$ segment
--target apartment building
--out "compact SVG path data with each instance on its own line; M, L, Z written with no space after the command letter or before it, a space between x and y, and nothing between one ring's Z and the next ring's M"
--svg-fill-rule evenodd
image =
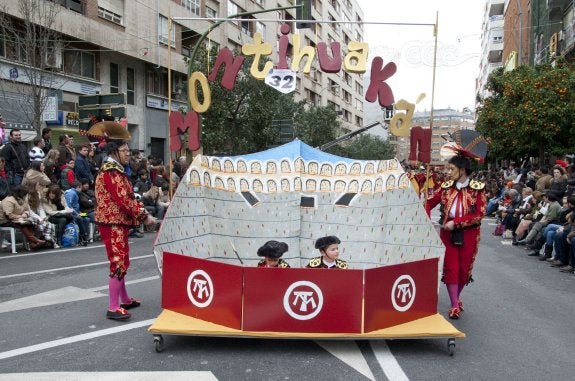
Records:
M475 114L468 110L459 111L448 108L446 109L435 109L433 113L433 127L431 147L431 165L445 165L445 160L440 157L440 148L448 141L454 140L449 136L459 130L470 129L475 129ZM410 137L399 137L391 135L389 137L390 142L395 145L396 158L401 161L408 160L410 152ZM427 128L431 125L431 111L414 112L412 125Z
M239 50L243 44L251 42L255 32L261 33L264 41L272 44L275 52L268 58L276 64L280 22L267 20L287 20L291 30L290 42L294 33L302 35L302 45L315 47L318 42L340 41L344 55L348 41L363 41L363 26L349 21L363 21L363 14L355 0L312 0L312 18L329 23L312 23L310 29L296 29L296 9L277 10L244 17L238 21L229 21L216 28L214 21L196 18L221 18L240 13L294 6L294 0L138 0L32 0L43 6L55 5L55 19L47 26L58 33L49 40L44 59L37 61L31 60L24 45L4 38L0 42L0 81L11 85L2 87L3 95L0 100L0 108L8 129L20 127L31 140L38 130L30 118L31 109L26 108L26 93L31 81L27 72L42 73L42 89L53 100L46 121L56 137L61 132L77 130L79 125L87 121L86 105L78 101L82 95L124 93L126 98L106 98L112 115L125 118L132 137L132 146L150 154L167 159L169 155L167 117L169 94L172 110L187 109L187 80L188 68L184 57L189 57L202 34L209 30L207 44ZM299 70L295 95L296 100L305 99L311 104L334 107L339 113L345 130L349 131L363 126L363 76L342 71L338 73L322 73L316 61L308 75ZM21 26L20 0L5 2L4 14ZM168 86L168 65L171 69L171 86ZM168 28L170 16L173 20L173 28Z
M477 81L477 86L478 94L484 96L488 95L485 88L488 78L491 72L496 69L503 66L504 32L505 34L504 21L504 14L505 0L486 0L485 3L482 27L481 59L480 63L479 74Z

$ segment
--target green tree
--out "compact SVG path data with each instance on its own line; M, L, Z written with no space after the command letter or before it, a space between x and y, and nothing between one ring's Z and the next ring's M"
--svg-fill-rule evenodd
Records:
M387 140L385 140L378 136L372 135L367 133L363 133L345 144L340 146L335 146L329 149L330 152L334 154L360 160L388 160L395 157L395 147Z
M500 69L493 72L488 80L487 88L492 94L484 98L479 98L480 106L477 110L478 118L475 128L490 141L489 156L496 159L538 157L542 162L546 153L550 155L562 155L572 151L575 140L572 133L575 120L575 65L557 61L554 67L545 64L533 67L523 66L507 73Z
M296 115L295 126L296 137L307 144L313 147L317 147L334 140L338 137L340 130L341 123L338 119L337 113L332 107L311 106L306 110L301 111Z

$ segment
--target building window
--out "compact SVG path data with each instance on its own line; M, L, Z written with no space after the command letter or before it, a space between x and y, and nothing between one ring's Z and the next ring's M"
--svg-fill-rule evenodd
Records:
M122 24L122 20L124 12L124 0L98 0L98 16L105 19L118 24Z
M160 43L166 45L168 44L168 22L169 22L168 18L162 15L159 15L158 26L158 34ZM175 28L172 24L170 35L170 39L169 37L171 47L175 48Z
M264 23L258 21L257 23L256 21L256 32L260 33L265 40L266 28L266 27Z
M162 96L167 97L167 72L160 71L154 70L149 70L147 73L147 93Z
M95 56L93 53L83 52L79 50L64 50L64 71L67 73L85 77L95 79Z
M235 15L239 13L239 9L238 5L233 2L229 0L228 0L227 7L227 17Z
M4 36L0 34L0 56L4 57L6 56L5 45L5 40Z
M212 8L208 6L206 6L205 16L208 18L218 18L217 11Z
M181 0L181 5L197 16L200 16L200 0Z
M243 16L242 19L243 19L240 23L242 32L246 34L251 37L253 36L254 30L254 21L253 23L254 18L250 16Z
M254 0L255 2L256 3L263 7L265 7L265 0Z
M128 104L135 105L135 73L133 68L127 68L126 79L127 101Z
M119 93L119 68L118 64L112 63L110 63L110 93Z
M345 81L347 85L351 86L351 81L352 79L350 74L346 72L344 74L344 81Z

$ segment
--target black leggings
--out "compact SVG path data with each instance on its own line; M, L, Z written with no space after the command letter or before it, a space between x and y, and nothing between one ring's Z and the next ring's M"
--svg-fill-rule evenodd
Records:
M70 220L65 216L59 215L55 215L49 217L48 221L52 223L56 226L56 238L58 245L60 245L62 240L62 235L64 231L64 229L67 223L71 221L71 218Z

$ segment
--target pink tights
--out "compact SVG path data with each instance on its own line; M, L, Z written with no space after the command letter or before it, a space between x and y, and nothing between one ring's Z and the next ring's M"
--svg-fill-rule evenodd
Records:
M130 303L130 298L128 295L125 284L125 277L120 280L116 277L109 277L109 311L115 311L120 307L120 303Z
M452 308L459 307L460 294L465 286L465 284L446 284L447 289L450 299Z

